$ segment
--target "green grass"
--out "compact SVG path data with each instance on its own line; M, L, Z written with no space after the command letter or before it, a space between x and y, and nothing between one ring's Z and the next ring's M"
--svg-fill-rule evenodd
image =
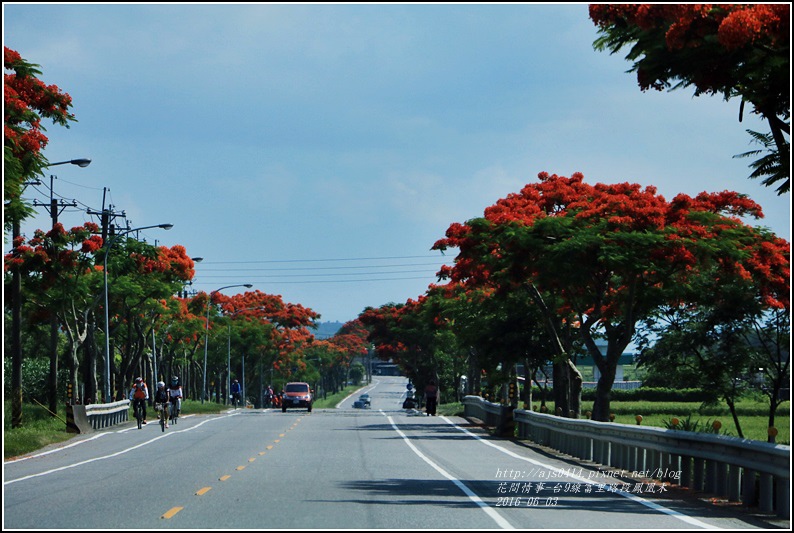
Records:
M3 444L5 460L25 454L52 444L65 441L71 439L76 434L66 432L65 413L65 406L60 406L57 414L60 419L52 416L46 409L37 405L23 404L22 415L22 427L11 429L11 401L4 402L4 431Z
M614 422L623 424L636 425L636 415L642 416L641 426L666 427L673 417L683 420L688 418L700 428L710 425L717 420L721 423L720 434L738 436L732 416L725 404L705 406L697 402L645 402L611 401L610 406L611 411L615 416ZM768 405L761 401L753 400L742 400L737 405L737 413L744 438L767 442ZM778 431L776 443L790 445L790 402L784 402L777 410L775 425ZM592 410L593 402L582 402L582 413ZM553 410L553 402L547 402L548 409Z

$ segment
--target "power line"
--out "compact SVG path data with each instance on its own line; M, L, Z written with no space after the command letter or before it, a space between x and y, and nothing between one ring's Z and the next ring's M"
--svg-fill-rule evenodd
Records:
M402 274L428 272L425 270L400 270L400 271L373 273L363 273L359 272L343 273L315 274L286 274L264 275L246 276L246 279L282 278L313 277L346 276L374 275L389 274ZM231 276L219 275L202 275L201 278L228 278Z
M405 280L427 280L428 276L420 276L416 277L381 278L345 280L316 280L294 281L272 281L267 283L282 285L283 284L307 284L330 283L342 283L388 281ZM215 285L217 283L193 282L193 285Z
M324 267L302 267L280 268L220 268L216 269L212 268L201 268L201 272L221 271L226 272L232 271L237 272L251 272L266 271L270 272L281 271L308 271L331 270L354 269L366 269L371 268L375 269L384 268L391 268L413 266L439 266L443 264L443 263L409 263L401 264L379 265L346 266Z
M429 258L431 257L438 258L440 257L436 255L424 255L420 256L403 256L381 257L344 258L340 258L334 259L330 258L326 259L306 259L300 260L296 259L288 260L270 260L248 261L210 261L201 264L251 264L280 263L325 262L357 261L370 260L389 260L406 259Z

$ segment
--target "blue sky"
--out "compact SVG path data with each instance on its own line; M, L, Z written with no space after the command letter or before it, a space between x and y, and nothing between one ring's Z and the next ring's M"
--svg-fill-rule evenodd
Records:
M735 189L761 203L767 218L757 222L790 241L791 202L749 178L749 160L731 157L755 148L745 130L768 131L754 116L738 123L738 102L714 97L693 97L691 91L641 93L623 53L613 56L593 49L596 32L584 4L3 4L3 43L42 68L42 79L72 95L77 122L67 129L49 124L46 154L51 163L85 156L93 161L89 167L53 166L55 196L79 203L59 215L66 227L97 219L85 210L101 211L103 198L134 227L172 222L173 229L140 232L149 243L185 246L190 256L203 256L192 288L207 291L242 282L320 312L323 322L353 320L364 308L419 297L433 281L440 265L454 259L429 250L451 224L480 216L488 206L546 172L568 176L579 170L590 183L630 182L656 186L665 197ZM38 207L39 216L25 224L24 231L50 226L49 213ZM49 202L49 179L44 186L27 188L27 198Z

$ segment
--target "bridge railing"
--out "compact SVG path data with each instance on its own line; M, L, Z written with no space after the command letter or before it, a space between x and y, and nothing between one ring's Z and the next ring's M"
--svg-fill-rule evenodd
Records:
M504 418L512 416L517 429L517 436L560 451L575 458L596 463L648 478L656 479L718 496L750 506L757 506L762 513L774 513L785 519L790 519L790 446L781 445L727 436L652 427L646 427L568 418L518 409L512 411L507 407L492 403L476 396L466 396L464 400L465 415L480 419L488 426L504 425Z

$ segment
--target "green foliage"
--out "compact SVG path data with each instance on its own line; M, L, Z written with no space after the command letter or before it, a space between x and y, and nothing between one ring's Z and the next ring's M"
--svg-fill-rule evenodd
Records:
M772 133L765 134L747 130L755 143L762 145L764 149L753 150L732 156L736 158L744 158L756 156L761 156L750 164L750 168L754 170L749 177L753 179L762 179L761 183L767 187L780 183L776 191L780 195L790 191L790 179L789 170L785 165L784 159L790 160L790 156L786 156L777 148ZM787 143L786 149L790 148Z
M687 431L698 431L700 424L700 420L692 421L692 415L690 414L684 419L672 418L664 423L665 428L669 429Z
M366 372L365 367L360 363L355 363L350 367L349 374L349 378L354 385L358 385L362 380Z
M22 393L23 401L32 403L36 401L48 405L49 378L50 364L48 357L24 358L22 364ZM58 398L65 398L66 384L68 380L68 373L66 369L60 368L58 374ZM4 397L11 397L11 379L3 379ZM12 360L8 357L4 357L4 376L10 376Z
M620 401L676 402L706 402L711 396L700 389L678 389L662 387L641 387L636 389L613 389L610 393L610 397L613 402ZM582 401L594 401L596 396L596 392L594 388L587 388L582 391ZM541 391L538 387L533 387L533 397L538 398Z

